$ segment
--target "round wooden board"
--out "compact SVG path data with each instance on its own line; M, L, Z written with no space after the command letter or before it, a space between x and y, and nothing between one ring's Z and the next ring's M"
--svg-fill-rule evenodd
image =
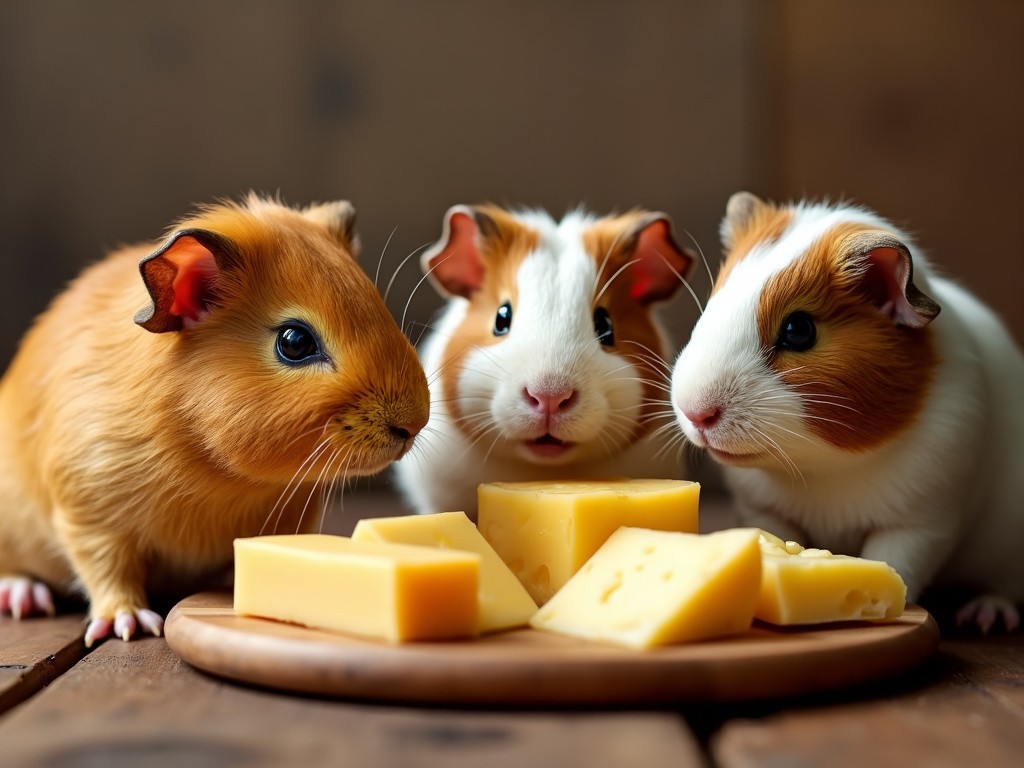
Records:
M391 645L288 624L235 615L229 592L204 592L185 599L170 612L165 628L168 644L184 661L215 675L260 686L344 698L400 702L503 705L599 705L737 701L810 693L862 684L898 674L925 661L937 648L939 635L935 620L923 609L912 605L896 622L821 626L813 629L781 630L758 624L743 636L637 652L528 629L491 634L472 640Z

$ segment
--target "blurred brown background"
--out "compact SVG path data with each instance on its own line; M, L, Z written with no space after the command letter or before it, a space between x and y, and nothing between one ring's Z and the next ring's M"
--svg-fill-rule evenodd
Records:
M359 208L364 267L372 274L384 247L381 288L407 253L439 236L443 212L454 203L483 201L548 207L556 215L581 202L600 213L640 205L666 211L718 263L717 225L729 193L744 187L767 197L840 196L862 202L911 229L935 260L992 304L1024 341L1022 214L1024 199L1024 4L1015 0L750 0L575 2L440 0L436 2L205 2L155 3L4 0L0 7L0 237L2 252L0 366L5 366L26 326L66 280L112 245L153 238L194 203L256 190L279 193L291 204L347 197ZM389 302L397 317L421 275L414 259L396 277ZM697 313L683 292L667 312L676 340L684 341ZM441 302L424 283L408 319L424 323ZM696 273L697 292L706 296L707 276Z

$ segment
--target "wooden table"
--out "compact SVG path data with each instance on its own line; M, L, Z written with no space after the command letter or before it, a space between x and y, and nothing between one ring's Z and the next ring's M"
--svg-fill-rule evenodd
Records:
M172 766L183 768L214 766L424 766L510 768L549 766L626 766L644 768L707 766L872 766L1024 766L1024 634L983 638L946 637L934 659L900 679L831 694L766 703L654 709L563 711L427 708L325 700L250 688L210 677L181 662L162 639L147 638L127 643L110 640L87 652L82 645L82 615L65 615L54 619L0 620L0 766ZM332 521L332 530L345 533L360 516L401 512L387 495L367 494L348 498L344 513ZM728 510L720 507L707 518L727 523Z

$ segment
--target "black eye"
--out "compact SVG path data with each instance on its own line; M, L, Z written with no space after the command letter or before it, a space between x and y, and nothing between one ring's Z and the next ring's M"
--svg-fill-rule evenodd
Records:
M286 364L301 364L310 362L323 357L317 338L310 328L301 323L295 322L290 322L278 328L276 343L276 352L279 359Z
M813 320L810 315L802 311L796 311L787 316L782 323L776 343L777 348L800 352L810 350L816 343L816 328Z
M511 325L512 317L512 310L511 303L506 301L497 310L493 332L495 336L501 336L508 333Z
M595 332L600 343L605 346L613 346L615 342L612 321L608 311L603 307L597 307L594 311L593 319Z

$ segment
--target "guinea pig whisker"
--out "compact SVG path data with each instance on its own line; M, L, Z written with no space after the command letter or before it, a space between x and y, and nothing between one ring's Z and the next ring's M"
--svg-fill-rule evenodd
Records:
M350 448L346 455L343 468L336 472L327 487L318 532L322 533L325 522L331 506L331 496L337 491L337 504L340 519L344 520L344 490L349 478L348 474L353 457L354 450Z
M403 310L400 327L404 329L405 325L405 321L410 305L415 294L422 285L429 277L436 267L436 266L440 266L440 261L439 263L424 273L415 285L410 293Z
M680 274L664 255L659 252L658 255L673 274L678 278L680 282L686 289L689 294L694 300L700 314L703 315L704 311L704 307L690 284L683 275Z
M483 463L486 463L490 455L497 443L501 438L500 432L495 437L483 458Z
M632 265L638 263L641 259L634 259L627 262L617 269L608 279L594 298L592 303L598 302L603 294L617 277Z
M694 246L698 253L709 277L709 283L711 287L713 287L714 279L709 263L702 248L697 240L692 233L687 230L683 229L683 233L687 236Z
M322 491L323 480L331 466L341 453L340 451L334 449L312 486L308 495L304 503L296 524L296 535L300 532L302 522L311 503L314 496L318 490ZM327 513L322 510L322 515Z
M634 353L639 358L653 363L659 368L670 374L672 367L662 356L643 343L628 339L624 339L624 343L632 344L640 348L644 354Z
M391 278L388 283L385 291L383 295L383 299L386 303L391 289L396 278L399 273L409 260L420 253L432 244L428 242L415 249L402 260L396 268Z
M378 283L380 271L385 254L397 230L397 224L392 230L387 239L382 249L377 265L374 277L374 287L379 290Z
M291 501L293 497L309 472L323 453L327 451L330 444L330 439L326 438L317 445L302 463L285 486L277 500L271 509L260 530L258 535L263 535L271 519L276 517L273 529L275 533L285 508Z
M768 453L779 461L780 466L787 470L787 472L794 479L800 479L806 487L806 480L799 468L782 448L776 440L756 426L751 425L748 430L760 436L764 442L754 441L766 449Z
M672 435L671 439L665 442L654 455L654 460L659 461L669 455L674 451L681 454L685 448L688 442L683 434L678 432Z

